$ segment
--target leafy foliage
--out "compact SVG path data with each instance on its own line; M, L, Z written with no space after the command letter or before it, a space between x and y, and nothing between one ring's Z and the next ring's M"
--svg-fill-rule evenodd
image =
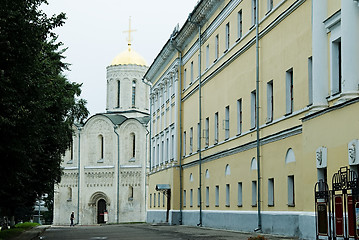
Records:
M38 8L42 4L47 4L46 0L0 0L0 139L0 174L1 178L0 187L0 215L13 214L16 209L20 207L32 206L37 196L53 191L53 185L60 181L62 172L60 166L62 156L71 143L72 135L72 126L75 121L83 121L88 115L88 111L85 106L86 100L76 98L81 94L80 84L70 82L60 73L68 67L63 61L63 50L59 50L63 43L57 41L57 36L52 29L64 25L65 13L49 17Z

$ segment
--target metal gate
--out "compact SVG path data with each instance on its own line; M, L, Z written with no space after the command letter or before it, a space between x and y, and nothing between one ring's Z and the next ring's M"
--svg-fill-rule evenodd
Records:
M316 224L316 238L319 239L326 236L329 239L335 239L340 238L345 240L350 239L359 239L359 194L358 178L356 173L347 167L342 167L332 176L332 188L330 191L327 184L321 180L315 184L315 202Z

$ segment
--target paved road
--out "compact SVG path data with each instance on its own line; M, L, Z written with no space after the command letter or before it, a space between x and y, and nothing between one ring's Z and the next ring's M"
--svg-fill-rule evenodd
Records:
M48 228L45 232L41 234L39 239L50 240L80 240L78 239L94 240L98 239L111 240L117 239L126 240L169 240L167 239L176 240L203 240L207 239L220 240L246 240L254 234L243 233L228 231L217 230L202 228L183 226L169 226L142 224L122 224L118 225L88 226L74 226L76 227L54 226ZM271 236L264 236L270 240L279 240L292 239L290 238L283 238Z

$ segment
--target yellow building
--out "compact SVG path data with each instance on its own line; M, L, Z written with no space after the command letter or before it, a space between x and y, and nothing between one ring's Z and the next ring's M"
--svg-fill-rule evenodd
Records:
M315 201L314 186L318 180L326 180L331 189L332 175L345 165L356 173L359 162L359 114L359 6L357 0L261 0L200 0L182 27L176 28L143 78L151 83L151 142L150 171L148 175L147 222L162 222L249 231L257 230L264 232L313 239L316 233Z

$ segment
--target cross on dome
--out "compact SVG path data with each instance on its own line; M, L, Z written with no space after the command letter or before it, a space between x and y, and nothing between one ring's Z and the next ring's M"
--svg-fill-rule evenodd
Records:
M131 32L135 32L136 31L135 29L131 29L131 15L129 18L129 29L125 31L122 32L124 33L128 33L128 40L127 38L128 44L128 46L130 49L132 40L131 36Z

